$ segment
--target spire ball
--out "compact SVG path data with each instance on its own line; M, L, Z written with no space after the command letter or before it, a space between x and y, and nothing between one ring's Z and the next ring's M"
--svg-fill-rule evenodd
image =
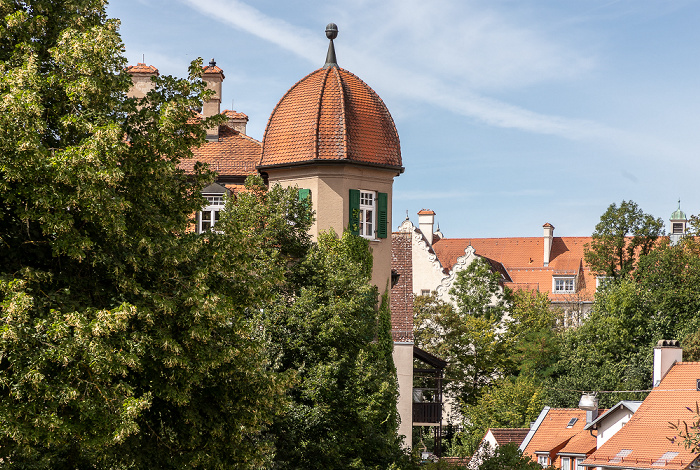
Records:
M212 67L216 66L216 62L214 58L212 58L209 63L209 66Z
M333 23L329 23L326 27L326 30L325 30L327 38L331 40L335 39L338 35L338 29L337 25Z

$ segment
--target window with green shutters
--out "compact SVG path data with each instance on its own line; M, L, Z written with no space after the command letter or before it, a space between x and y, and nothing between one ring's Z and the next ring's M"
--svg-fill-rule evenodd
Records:
M387 238L388 234L388 194L379 192L352 189L349 193L349 209L350 213L349 218L349 229L352 233L369 239L382 238Z

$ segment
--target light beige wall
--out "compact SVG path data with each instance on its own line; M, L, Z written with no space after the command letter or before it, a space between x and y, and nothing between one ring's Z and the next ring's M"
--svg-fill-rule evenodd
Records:
M145 97L146 95L153 87L151 80L152 77L156 76L156 74L135 73L131 75L133 85L129 91L128 90L127 96L134 98L140 99Z
M397 404L397 408L401 421L398 432L399 436L405 436L404 445L410 450L412 445L411 439L412 437L412 400L413 378L413 343L394 343L393 358L396 367L399 389L399 399Z
M315 241L319 233L333 228L340 235L349 223L349 189L356 189L388 193L388 238L371 240L370 245L374 259L372 277L372 283L377 286L382 295L387 289L391 274L391 222L393 177L396 175L396 171L362 166L337 164L339 165L313 165L284 169L268 170L269 182L271 186L276 183L284 187L295 186L311 190L312 207L315 213L316 220L311 230L312 237Z

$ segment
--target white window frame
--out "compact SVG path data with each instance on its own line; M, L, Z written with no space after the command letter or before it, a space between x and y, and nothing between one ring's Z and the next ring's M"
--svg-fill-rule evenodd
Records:
M360 213L359 218L359 235L366 239L375 240L376 238L377 214L377 193L374 191L360 190L360 202L359 209Z
M575 463L576 467L575 470L587 470L585 469L587 468L582 465L584 460L584 458L576 458Z
M553 277L552 292L555 294L576 293L576 276L557 276Z
M571 470L571 458L569 457L561 457L561 470Z
M549 455L543 454L537 454L537 461L543 468L549 465Z
M219 220L220 212L224 210L226 194L203 194L203 197L207 199L210 204L206 206L199 212L197 220L197 233L201 233L213 229Z

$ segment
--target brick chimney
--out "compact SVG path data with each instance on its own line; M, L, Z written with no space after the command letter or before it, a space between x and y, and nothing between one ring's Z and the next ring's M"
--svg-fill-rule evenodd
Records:
M215 60L211 59L208 66L203 67L203 71L202 80L207 83L207 88L214 91L214 95L203 103L202 113L205 118L220 114L220 109L222 93L222 83L225 77L222 69L217 66ZM218 140L219 134L218 125L207 129L207 140L212 141Z
M125 69L131 76L133 84L127 95L127 97L140 99L145 97L148 92L153 89L153 85L151 79L153 77L159 76L159 72L158 69L151 65L147 65L144 63L137 63L137 66L129 66Z
M547 267L549 265L552 246L553 240L553 232L555 227L549 223L545 223L543 226L544 232L544 245L543 262L543 266Z
M433 242L433 232L435 212L431 210L422 209L422 210L418 212L419 222L419 228L431 246Z
M657 387L661 381L673 365L677 362L681 362L683 352L679 341L675 340L660 340L654 348L653 371L653 387Z
M223 112L227 117L228 119L226 124L231 128L237 131L241 134L246 135L246 128L248 120L248 116L246 114L242 113L232 110L226 110Z

